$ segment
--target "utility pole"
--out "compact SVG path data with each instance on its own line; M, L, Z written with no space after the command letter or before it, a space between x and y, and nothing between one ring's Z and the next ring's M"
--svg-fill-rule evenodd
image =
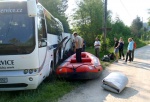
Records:
M107 0L105 0L104 9L104 26L103 24L104 28L104 49L106 52L106 41L107 29Z

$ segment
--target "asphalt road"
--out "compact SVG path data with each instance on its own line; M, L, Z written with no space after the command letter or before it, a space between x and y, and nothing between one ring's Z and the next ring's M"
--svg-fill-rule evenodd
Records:
M119 61L120 62L111 64L108 68L105 69L100 77L100 78L86 82L86 83L80 86L71 92L65 95L57 101L60 102L150 102L150 45L144 47L136 49L135 52L135 59L133 62L125 64L123 60L119 60ZM106 77L110 72L119 72L123 73L127 76L129 81L127 85L123 91L121 93L117 94L114 93L109 91L104 90L101 86L102 84L102 79Z

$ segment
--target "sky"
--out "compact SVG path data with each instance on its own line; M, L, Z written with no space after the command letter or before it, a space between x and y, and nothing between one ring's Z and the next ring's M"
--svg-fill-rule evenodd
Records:
M113 19L118 15L121 20L127 25L130 26L134 18L135 19L138 15L141 19L142 20L144 21L142 22L147 22L148 17L150 17L150 14L148 14L148 9L150 9L150 0L106 0L108 1L108 5L107 6L109 11L110 9L113 13Z
M150 9L150 0L107 0L107 9L112 11L112 18L114 21L117 16L125 23L123 24L130 26L134 18L135 19L138 15L140 18L143 22L147 22L148 17L150 17L150 14L148 14L148 9ZM77 7L74 5L76 5L75 2L77 0L68 0L69 8L67 11L68 16L69 15L73 14L70 12L73 12L73 8Z

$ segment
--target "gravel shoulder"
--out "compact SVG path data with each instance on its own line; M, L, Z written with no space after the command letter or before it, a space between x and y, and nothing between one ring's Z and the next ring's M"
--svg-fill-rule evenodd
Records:
M125 64L124 61L125 60L119 60L119 62L118 63L114 63L104 70L102 74L98 79L92 80L91 80L80 86L74 90L64 96L57 101L60 102L150 102L150 45L148 45L141 48L136 49L135 52L135 59L133 62ZM123 73L127 76L129 81L126 87L120 94L116 94L109 91L104 90L101 86L102 84L102 79L106 77L110 72L119 72Z

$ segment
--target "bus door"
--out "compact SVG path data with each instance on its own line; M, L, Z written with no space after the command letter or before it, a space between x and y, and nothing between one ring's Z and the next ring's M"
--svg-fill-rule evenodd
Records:
M38 40L39 54L39 58L40 68L42 68L46 65L45 64L47 65L49 63L46 63L47 48L47 36L45 22L43 11L43 8L39 6L38 11Z

